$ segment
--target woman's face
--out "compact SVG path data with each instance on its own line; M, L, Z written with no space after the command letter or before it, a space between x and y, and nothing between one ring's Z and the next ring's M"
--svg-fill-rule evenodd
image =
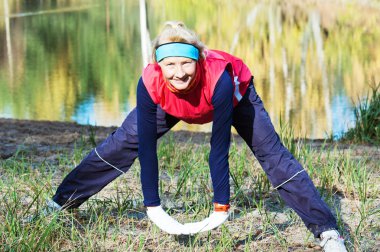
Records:
M192 59L184 57L167 57L158 63L160 66L164 77L168 81L178 90L184 90L188 87L191 82L195 77L196 69L196 61Z

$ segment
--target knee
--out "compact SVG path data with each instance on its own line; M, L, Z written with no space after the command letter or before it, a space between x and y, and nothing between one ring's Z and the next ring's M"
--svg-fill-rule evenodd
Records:
M256 155L262 157L266 157L274 155L277 155L281 153L285 153L288 151L287 150L283 145L279 137L275 131L274 130L269 132L265 135L258 134L254 134L254 138L252 142L252 150L255 154Z
M107 137L101 144L96 147L97 152L104 157L114 156L117 155L122 156L134 151L137 151L138 147L138 138L137 134L131 134L127 132L121 127Z
M127 148L137 148L138 144L138 138L137 129L136 129L133 127L127 128L127 129L123 127L119 127L115 132L111 134L110 138L112 138L112 142L116 143L120 145L126 145Z

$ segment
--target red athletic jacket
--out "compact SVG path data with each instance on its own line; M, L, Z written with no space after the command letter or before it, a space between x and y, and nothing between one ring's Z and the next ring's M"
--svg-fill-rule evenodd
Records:
M201 124L211 122L213 118L212 96L217 82L225 69L229 72L235 86L234 98L234 107L240 101L246 91L252 76L250 71L246 65L240 59L222 51L210 50L206 50L206 59L198 61L197 65L198 83L189 93L181 94L171 92L163 75L160 67L157 63L148 65L143 71L142 77L145 85L154 103L159 104L165 112L188 123Z

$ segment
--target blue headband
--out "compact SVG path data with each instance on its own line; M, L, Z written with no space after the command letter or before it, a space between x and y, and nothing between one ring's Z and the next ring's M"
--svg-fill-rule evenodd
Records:
M172 42L174 43L169 43L160 45L156 50L156 61L159 62L163 59L167 57L183 57L190 58L196 60L198 60L199 56L199 50L194 46L190 44L177 42Z

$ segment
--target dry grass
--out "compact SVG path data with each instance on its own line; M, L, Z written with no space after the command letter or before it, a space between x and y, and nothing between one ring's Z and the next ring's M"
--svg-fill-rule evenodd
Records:
M259 165L239 137L235 137L230 149L232 213L230 220L224 225L216 230L190 237L186 236L173 236L163 233L147 219L142 202L138 163L134 165L128 173L107 186L102 192L92 198L77 211L39 218L36 222L23 225L22 218L41 210L45 200L51 196L65 174L69 172L73 165L78 163L91 148L88 138L78 135L74 149L69 140L68 145L54 146L47 153L40 150L48 147L40 143L24 144L22 150L0 163L0 221L5 224L0 227L0 251L34 251L38 250L69 251L219 251L316 251L320 249L297 215L283 204L278 194L269 184ZM379 190L379 167L380 153L378 147L369 146L330 144L320 142L296 143L288 141L300 161L305 165L321 193L337 217L340 229L346 239L350 251L375 251L380 245L379 211L380 207ZM159 150L161 173L160 191L163 204L172 216L183 222L198 220L207 216L210 210L212 194L207 161L209 135L184 132L176 132L165 137L160 143ZM103 128L98 128L98 134L102 136Z

